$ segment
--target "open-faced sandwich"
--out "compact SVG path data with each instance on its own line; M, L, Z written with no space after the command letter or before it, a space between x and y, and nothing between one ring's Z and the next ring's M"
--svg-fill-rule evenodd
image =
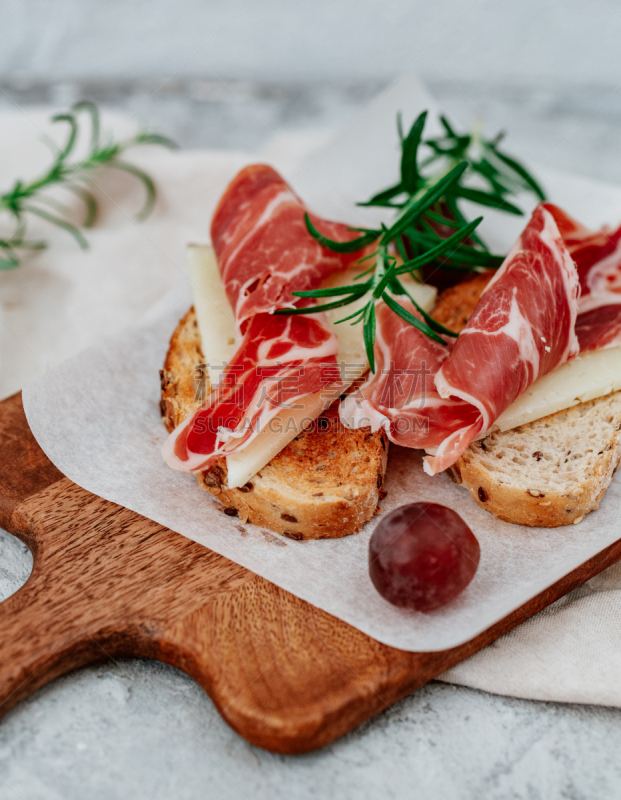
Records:
M508 522L552 527L576 523L598 506L621 456L621 230L589 231L551 203L539 203L513 248L495 271L486 268L441 292L421 281L421 267L435 258L472 260L474 223L458 225L448 216L441 246L420 220L440 220L442 191L461 176L458 167L420 196L402 204L393 226L359 231L308 214L302 202L272 168L258 164L243 169L229 185L212 219L212 247L191 246L190 263L195 302L174 332L162 373L161 415L170 434L163 453L171 467L196 473L201 486L221 500L227 513L296 539L338 537L358 531L374 515L383 490L389 443L425 450L424 468L429 475L447 472L479 505ZM402 244L411 230L410 241L419 243L414 253ZM483 268L492 260L481 250Z

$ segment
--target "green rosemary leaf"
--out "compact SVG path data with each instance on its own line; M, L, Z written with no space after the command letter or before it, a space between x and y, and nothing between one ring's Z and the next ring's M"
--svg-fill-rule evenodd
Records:
M44 210L34 206L24 206L24 211L34 214L64 230L74 237L81 249L88 249L88 243L78 228L65 220L49 213Z
M373 263L368 269L360 273L356 276L354 278L356 281L375 271L376 267L375 263ZM360 262L366 259L360 259L359 262ZM376 256L376 253L372 254Z
M83 187L75 184L67 184L66 188L80 198L83 202L85 206L85 216L81 226L86 228L90 228L94 226L97 220L99 210L97 201L93 194Z
M502 196L511 193L511 187L506 185L506 178L488 162L484 158L480 162L471 164L471 169L482 176L489 184L493 191ZM503 179L505 179L505 183L502 183Z
M504 260L504 256L496 255L465 245L457 243L445 252L440 254L441 258L464 265L460 268L468 270L473 267L497 268ZM437 237L432 237L415 229L408 229L407 234L412 242L419 242L423 248L424 256L428 258L431 251L425 250L425 248L441 246L434 244L438 241ZM440 265L443 269L445 264Z
M14 246L21 249L36 250L42 250L47 248L48 246L47 242L40 240L36 240L14 239L12 242Z
M396 274L396 262L394 262L385 273L380 280L374 289L373 288L372 297L377 300L383 293L386 287L391 280Z
M363 236L356 239L343 242L332 240L322 235L314 226L306 212L305 217L306 226L309 232L313 237L317 241L324 247L334 252L341 253L351 253L362 249L377 239L380 235L380 231L367 233Z
M462 240L468 237L482 221L483 217L478 217L477 219L461 228L449 237L441 240L421 255L398 266L395 274L402 274L421 267L441 256L446 256L451 250L456 248ZM425 244L431 241L431 237L424 237ZM415 230L412 235L419 233Z
M0 196L0 212L7 212L15 218L17 226L13 236L3 244L0 239L0 251L7 253L7 246L11 246L11 253L2 261L13 264L15 260L19 261L15 251L19 249L40 249L46 243L26 240L25 235L27 214L33 214L63 229L73 236L83 249L88 245L79 228L91 227L96 222L97 204L95 197L84 184L87 174L101 167L115 168L132 174L142 182L146 191L146 203L138 216L143 219L151 212L156 196L155 185L150 177L141 169L120 159L119 155L135 144L155 144L171 147L175 144L166 137L150 133L143 133L122 142L109 142L100 147L100 126L98 108L89 101L80 101L73 106L71 113L57 114L51 119L55 122L66 122L69 126L69 133L64 147L54 154L54 160L46 173L28 184L17 179L11 189ZM73 225L66 217L69 211L53 198L44 194L44 190L55 185L62 185L80 197L85 205L85 217L82 225ZM84 111L90 118L90 150L82 160L71 160L78 138L78 117ZM51 213L43 208L43 204L52 207L58 214Z
M440 115L440 121L445 130L449 137L455 138L457 135L451 126L448 120L444 115Z
M402 115L401 111L397 111L397 129L400 143L402 144L404 140L404 136L403 125Z
M298 297L305 297L316 298L333 296L351 294L363 294L367 292L370 285L369 283L365 284L357 284L340 287L334 287L305 291L293 291L292 294Z
M363 335L366 352L371 372L375 374L374 346L376 334L376 319L374 302L369 302L364 310L363 327Z
M427 325L412 314L393 299L389 294L385 293L383 297L384 302L388 305L391 310L411 325L415 327L424 334L433 340L446 346L446 342L433 330Z
M403 285L401 285L402 293L406 295L431 329L438 333L448 336L456 338L459 334L447 328L437 321L421 307Z
M505 259L505 255L497 255L466 246L461 246L453 253L449 253L447 257L449 261L470 267L479 268L496 269L501 266Z
M390 202L395 197L401 194L405 191L400 183L378 193L365 202L358 202L357 205L363 207L371 206L392 207L395 205Z
M403 261L407 261L409 258L405 250L405 246L403 240L403 236L399 236L395 238L397 249L399 254Z
M423 129L427 118L427 111L423 111L414 122L408 134L402 141L402 153L400 169L401 179L401 185L406 192L413 194L419 187L420 178L418 168L418 151L421 141Z
M132 143L133 144L155 144L163 146L170 149L178 149L178 144L170 138L154 133L143 132L136 135Z
M19 259L15 258L4 258L0 257L0 270L11 270L17 268L20 264Z
M512 169L532 190L541 201L546 201L546 196L543 190L533 176L516 160L500 152L495 144L490 144L490 148L496 157Z
M372 259L377 255L377 251L373 251L367 255L357 259L356 263L361 264L366 261L370 259ZM355 278L357 280L360 276L360 275Z
M401 233L421 216L428 207L432 205L444 195L447 190L456 183L466 170L468 166L467 162L462 162L456 166L418 199L413 198L412 204L406 206L395 222L383 235L384 240L392 239Z
M522 210L512 202L513 196L525 186L543 200L543 191L522 165L498 150L500 135L491 140L484 139L480 131L459 135L445 116L439 118L444 132L439 136L423 139L426 115L423 111L405 135L400 114L396 119L401 148L400 181L372 196L364 205L397 209L397 214L391 225L382 224L379 231L362 231L378 239L374 277L359 285L372 289L372 300L383 299L393 311L436 341L440 341L438 335L455 336L453 332L436 322L418 306L397 277L402 274L420 275L423 267L466 273L499 267L505 257L492 253L475 230L483 218L469 222L459 206L462 199L511 214L522 215ZM352 325L364 317L365 347L370 350L371 312L368 304L363 312L357 311L345 319L353 319ZM407 295L424 321L413 315L392 297ZM462 185L461 180L475 174L483 188ZM355 277L356 282L373 272L372 268ZM403 262L398 267L391 252L399 254ZM323 296L335 296L334 292L326 291ZM427 153L421 153L421 144L427 148ZM356 298L365 296L363 291Z
M70 127L70 132L65 147L60 152L58 156L58 162L64 161L70 154L74 148L77 136L78 128L76 118L71 114L57 114L52 117L52 122L64 121L69 123Z
M127 142L123 144L109 144L99 148L91 153L87 163L80 164L76 167L77 171L92 169L97 167L109 165L118 155L126 149L131 146L131 142Z
M336 321L334 324L339 324L346 321L353 319L351 325L357 324L360 320L364 314L366 306L347 316ZM358 319L354 319L354 318L358 317Z
M91 139L90 146L93 151L99 148L100 128L100 121L98 108L95 104L87 100L81 100L74 104L72 110L76 113L83 111L85 111L89 114L91 122Z
M362 296L362 293L358 293L354 295L350 295L345 299L329 303L318 305L299 308L287 308L277 309L274 313L278 315L300 315L317 313L341 307L350 304Z
M522 216L524 213L521 209L507 201L499 195L489 193L479 190L460 186L455 189L456 194L464 199L469 200L478 204L490 207L516 215Z
M447 195L444 199L450 215L457 219L462 224L467 224L467 220L459 208L455 197L451 195ZM487 251L487 247L483 241L476 232L473 232L470 237L474 242Z
M428 218L444 226L452 228L458 228L460 224L459 220L450 219L434 212L427 210L425 213L425 218Z
M347 230L354 231L366 234L372 234L376 235L378 232L378 230L373 228L373 229L369 228L359 227L347 226Z

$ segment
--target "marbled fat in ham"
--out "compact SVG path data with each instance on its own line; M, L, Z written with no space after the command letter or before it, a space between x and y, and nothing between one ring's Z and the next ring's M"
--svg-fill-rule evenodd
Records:
M218 457L242 450L285 409L299 408L310 395L322 392L328 397L338 395L342 385L336 360L338 342L324 314L275 317L272 312L279 307L293 307L302 303L291 292L316 288L327 275L350 264L364 253L336 254L320 246L309 234L304 221L305 207L279 175L268 165L253 165L241 171L227 188L214 215L211 229L212 239L228 298L234 310L240 343L237 350L205 404L171 433L163 448L164 459L174 468L189 471L205 471ZM313 217L313 222L326 236L345 242L360 235L344 226Z

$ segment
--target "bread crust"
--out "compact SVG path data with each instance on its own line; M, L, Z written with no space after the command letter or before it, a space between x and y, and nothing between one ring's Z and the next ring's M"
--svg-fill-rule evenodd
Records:
M383 432L371 433L368 429L349 430L340 424L337 401L320 417L312 428L301 433L263 468L243 487L231 489L227 486L226 460L222 457L208 470L197 475L199 484L222 502L224 512L294 539L336 538L357 532L376 513L383 489L389 443ZM196 367L205 363L194 311L192 307L182 319L173 334L161 374L161 411L164 423L169 432L196 410L209 391L209 383L204 370Z

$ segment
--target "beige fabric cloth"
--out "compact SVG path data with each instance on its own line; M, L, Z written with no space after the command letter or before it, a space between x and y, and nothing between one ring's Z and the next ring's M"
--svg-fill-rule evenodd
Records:
M478 653L440 676L440 680L465 685L499 694L535 699L597 704L621 707L621 563L613 566Z
M139 205L138 186L101 181L99 193L105 205L101 225L89 234L91 249L83 254L66 235L47 229L54 247L28 260L17 271L0 274L0 396L6 396L44 371L101 336L135 320L184 277L184 247L188 240L206 241L209 216L224 186L235 171L250 160L268 157L288 175L296 173L322 138L282 136L272 142L263 154L248 155L218 152L172 153L156 150L136 152L134 159L152 173L161 191L156 214L144 224L136 224L128 212ZM441 679L493 692L529 698L621 706L621 565L617 565L465 662L444 674ZM18 176L29 177L46 164L48 155L38 142L50 109L5 114L0 117L0 187L8 186ZM110 114L107 128L118 128L123 121Z

